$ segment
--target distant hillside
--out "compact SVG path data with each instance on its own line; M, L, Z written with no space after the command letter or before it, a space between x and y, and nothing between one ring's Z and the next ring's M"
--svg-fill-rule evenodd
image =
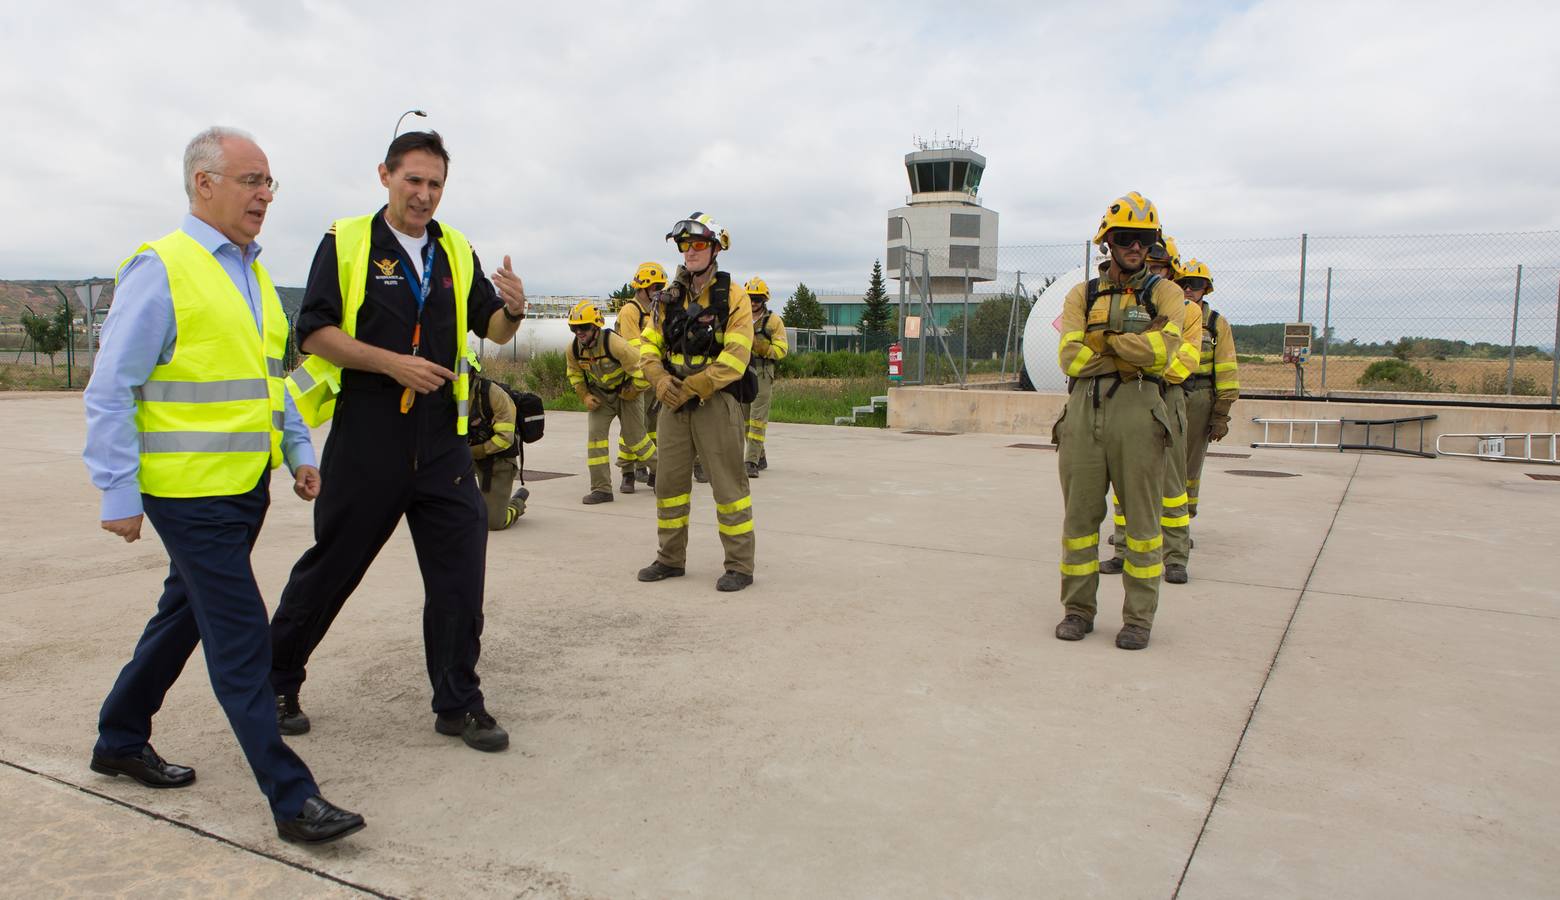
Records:
M56 308L60 300L56 285L70 298L71 307L79 318L84 313L72 288L81 281L14 280L0 280L0 327L17 324L28 306L40 314ZM289 317L293 316L301 304L304 291L302 287L278 287L278 294ZM99 303L99 308L106 310L112 301L114 285L108 282Z

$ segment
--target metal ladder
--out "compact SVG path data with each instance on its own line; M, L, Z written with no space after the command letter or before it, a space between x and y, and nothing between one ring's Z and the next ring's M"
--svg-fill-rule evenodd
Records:
M861 406L853 406L851 416L835 416L834 425L842 425L855 424L858 416L873 414L879 406L886 407L888 400L888 395L871 396L869 405Z
M1263 426L1263 440L1249 445L1255 448L1354 450L1366 450L1401 454L1434 459L1437 453L1424 451L1424 423L1437 419L1436 415L1418 416L1384 419L1339 418L1335 419L1254 418L1253 422ZM1418 449L1398 445L1399 427L1408 424L1418 424ZM1373 429L1391 427L1391 443L1387 445L1372 443ZM1363 443L1352 443L1345 440L1345 430L1350 426L1363 427L1365 431ZM1295 429L1298 427L1302 429L1311 428L1311 441L1296 440ZM1321 436L1322 428L1338 428L1336 440L1324 441ZM1285 441L1275 441L1272 431L1275 427L1288 429Z
M1452 433L1439 435L1436 440L1436 449L1441 455L1499 461L1553 464L1560 464L1557 452L1560 436L1555 433ZM1447 450L1442 448L1442 442L1448 440L1476 440L1474 452ZM1534 455L1534 444L1548 441L1548 455ZM1508 441L1520 442L1523 451L1519 454L1507 453Z

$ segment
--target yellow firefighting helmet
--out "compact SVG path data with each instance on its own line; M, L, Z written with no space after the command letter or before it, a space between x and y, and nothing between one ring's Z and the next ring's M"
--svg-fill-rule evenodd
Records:
M1173 237L1165 235L1159 243L1150 248L1147 255L1150 260L1167 265L1170 270L1172 279L1179 278L1182 272L1180 259L1177 246Z
M1192 278L1200 278L1206 280L1207 284L1205 295L1213 292L1213 282L1209 268L1206 264L1194 258L1188 259L1182 267L1177 280L1182 282Z
M677 222L667 234L666 239L680 243L685 240L702 238L717 242L722 250L730 249L730 237L726 230L713 221L712 217L704 213L696 211L688 217Z
M1108 231L1117 228L1144 229L1160 232L1161 222L1157 209L1153 203L1138 192L1133 191L1115 200L1103 216L1092 242L1097 245L1105 241Z
M751 298L760 296L767 300L769 293L769 289L766 282L762 278L755 276L748 281L745 286L745 290Z
M656 285L663 285L667 283L668 279L664 269L660 264L652 261L640 264L630 284L634 289L648 289Z
M569 311L568 324L571 328L575 326L585 325L604 326L604 320L601 313L593 301L587 299L583 299L574 304Z

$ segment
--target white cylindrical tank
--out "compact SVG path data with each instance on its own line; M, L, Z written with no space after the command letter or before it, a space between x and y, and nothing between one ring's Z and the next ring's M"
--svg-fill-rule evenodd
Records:
M563 352L572 341L573 337L565 318L528 318L522 322L513 342L513 346L508 344L500 345L483 340L479 349L479 355L484 358L529 360L533 354L549 351ZM616 314L605 315L608 327L615 327Z
M1058 349L1060 341L1059 321L1064 300L1069 291L1084 281L1084 267L1078 267L1059 276L1036 297L1024 329L1023 357L1028 375L1036 391L1066 393L1066 379L1058 364Z

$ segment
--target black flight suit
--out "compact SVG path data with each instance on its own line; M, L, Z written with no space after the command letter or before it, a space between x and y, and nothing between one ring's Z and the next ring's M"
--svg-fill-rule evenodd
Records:
M477 486L470 449L455 429L456 409L452 385L416 398L409 413L399 411L403 387L388 376L346 368L321 462L321 492L314 506L315 544L295 565L271 624L273 646L272 685L277 694L295 694L305 679L307 660L404 515L408 522L425 589L423 624L427 668L433 690L433 711L446 716L485 710L475 668L480 650L487 531L485 506ZM372 223L367 292L357 318L355 339L396 353L410 353L419 309L410 279L418 277L380 210ZM423 309L419 355L455 371L455 302L450 262L436 242L430 295ZM322 326L342 324L342 305L334 234L327 234L316 252L296 327L299 344ZM477 262L463 329L485 336L489 319L503 304ZM430 241L442 234L435 221L427 227ZM398 260L389 276L382 271Z

